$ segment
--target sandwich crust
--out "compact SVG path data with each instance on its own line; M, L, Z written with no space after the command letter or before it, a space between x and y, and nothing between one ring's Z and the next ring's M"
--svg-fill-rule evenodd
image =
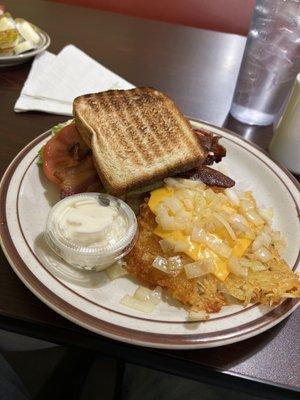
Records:
M76 125L83 139L92 150L95 165L102 182L109 193L116 195L120 195L144 185L148 185L156 181L191 169L199 165L205 157L205 153L190 124L176 106L172 100L162 93L152 88L137 88L129 90L116 90L80 96L74 100L73 107Z

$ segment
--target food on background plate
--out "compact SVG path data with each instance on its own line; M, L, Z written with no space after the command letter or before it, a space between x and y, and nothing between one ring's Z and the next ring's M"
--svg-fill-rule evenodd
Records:
M139 88L130 90L117 90L81 96L74 100L74 119L53 128L53 136L40 151L40 162L48 179L60 187L62 198L78 193L93 191L104 191L121 196L132 207L132 198L138 198L138 206L142 203L138 220L139 235L133 248L125 257L125 263L120 260L106 270L112 280L129 272L147 287L138 288L134 296L126 295L121 304L141 311L152 312L159 302L162 287L189 310L191 319L205 319L209 313L217 312L224 306L234 301L246 305L253 301L273 305L288 297L300 297L300 285L298 279L281 257L283 240L279 232L272 231L269 214L258 208L251 192L243 192L233 189L235 182L229 177L208 166L225 158L226 150L219 143L219 137L204 130L194 130L169 98L156 90L148 88ZM63 258L72 264L90 269L103 269L94 259L88 266L86 261L67 258L65 254ZM99 245L98 228L93 230L94 244L86 243L86 248ZM75 229L84 231L82 220ZM52 248L57 231L53 230Z
M20 18L13 19L11 15L6 12L0 16L0 58L2 54L6 56L13 55L17 55L33 49L37 48L41 42L41 38L39 34L39 28L38 28L24 19Z

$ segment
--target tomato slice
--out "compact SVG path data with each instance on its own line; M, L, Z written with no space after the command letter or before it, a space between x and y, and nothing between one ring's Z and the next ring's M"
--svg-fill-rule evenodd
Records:
M43 169L44 173L49 180L60 187L61 191L61 197L65 197L77 193L98 189L101 187L100 180L93 163L91 152L82 139L73 122L63 128L47 142L42 151L43 161Z
M54 183L60 185L61 181L56 175L57 170L61 170L62 168L74 166L74 157L70 151L76 143L82 143L82 140L78 132L74 123L72 123L62 128L55 136L54 136L48 141L43 150L43 170L48 179Z

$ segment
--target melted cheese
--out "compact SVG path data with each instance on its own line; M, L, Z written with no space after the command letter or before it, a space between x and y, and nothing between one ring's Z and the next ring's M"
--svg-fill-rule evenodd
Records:
M188 256L195 261L197 261L203 258L203 253L206 252L205 256L210 258L213 262L214 268L213 274L222 281L226 279L229 274L229 270L227 266L227 262L215 254L212 250L208 249L204 250L204 246L202 244L192 241L189 236L185 235L182 231L178 230L174 231L164 231L161 227L157 226L154 230L154 233L161 238L170 240L171 242L180 243L187 249L182 252Z
M238 258L241 258L244 254L252 242L252 240L247 238L238 238L236 241L236 243L232 250L232 256L234 256Z
M180 243L187 249L183 251L187 256L191 257L195 261L200 259L201 258L201 254L203 250L203 246L200 244L195 242L190 239L190 236L185 235L182 231L178 230L174 231L165 231L159 226L158 226L154 229L154 233L161 238L170 240L171 243Z
M151 192L151 196L149 200L148 205L152 212L155 214L156 209L159 204L160 203L165 200L165 198L172 196L174 194L174 190L171 188L167 187L164 187L160 188Z
M206 257L208 256L211 261L212 261L214 266L214 270L213 274L221 281L225 281L227 277L229 274L229 270L227 264L227 260L224 259L220 257L210 249L205 249Z
M224 282L229 274L229 270L227 264L227 260L220 257L214 252L203 245L194 241L180 230L169 231L163 230L159 225L154 229L154 233L161 238L169 240L173 243L181 244L186 249L182 251L188 256L195 261L200 260L203 256L208 257L212 262L214 266L214 270L213 274L220 280ZM232 248L232 255L239 258L242 257L245 252L252 242L249 238L239 238L235 241L232 240L226 229L221 229L218 235L222 240L226 240ZM174 188L163 187L152 192L149 200L148 205L152 212L156 215L157 206L168 197L172 196L174 193Z

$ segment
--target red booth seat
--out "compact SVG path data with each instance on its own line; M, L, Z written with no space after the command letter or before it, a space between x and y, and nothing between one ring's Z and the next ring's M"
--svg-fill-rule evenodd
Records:
M83 6L140 17L180 24L196 27L213 30L246 35L249 29L254 4L256 0L51 0L63 3Z

